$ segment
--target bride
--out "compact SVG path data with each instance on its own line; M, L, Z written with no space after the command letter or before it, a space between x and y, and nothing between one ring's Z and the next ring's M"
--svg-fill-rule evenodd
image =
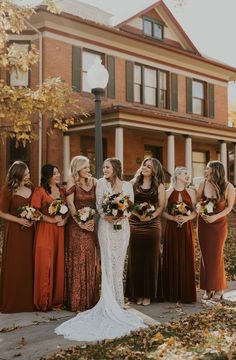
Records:
M111 339L123 336L137 329L146 327L142 319L128 310L124 310L123 279L124 262L130 235L130 229L127 217L122 219L122 228L118 230L114 230L114 217L103 214L102 204L105 195L109 194L122 193L129 196L130 200L134 201L133 189L131 183L121 180L122 173L121 168L121 162L115 158L109 158L104 161L103 169L104 177L98 180L97 184L96 193L97 209L100 215L98 227L98 235L101 253L102 282L101 285L101 296L99 302L90 310L80 313L73 318L63 323L55 329L56 334L61 335L70 340L83 341L96 341L106 339Z

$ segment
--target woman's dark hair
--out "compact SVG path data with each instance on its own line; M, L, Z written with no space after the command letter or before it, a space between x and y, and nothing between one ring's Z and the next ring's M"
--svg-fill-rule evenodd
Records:
M211 161L206 165L212 169L212 172L210 176L210 182L213 186L215 189L217 197L218 200L226 198L225 197L225 192L227 185L227 183L225 177L225 171L223 163L219 161Z
M24 162L20 161L15 161L11 166L8 171L6 179L6 183L9 189L12 191L16 190L20 185L20 184L24 178L25 172L28 168L28 167Z
M113 174L111 180L112 183L114 181L116 177L120 179L121 181L122 179L122 167L121 162L118 158L112 157L111 158L107 158L104 162L108 161L109 162L111 163L113 170Z
M141 166L135 175L133 182L134 186L135 189L143 184L143 179L144 177L141 170L143 165L146 164L147 161L151 161L152 167L152 176L151 187L154 193L157 193L159 185L164 183L164 173L162 165L158 159L149 157L147 158L145 158L142 163Z
M51 188L49 184L50 180L52 177L54 173L54 170L55 168L58 169L57 166L50 164L46 164L42 167L41 172L41 183L40 183L43 188L50 194L51 194Z

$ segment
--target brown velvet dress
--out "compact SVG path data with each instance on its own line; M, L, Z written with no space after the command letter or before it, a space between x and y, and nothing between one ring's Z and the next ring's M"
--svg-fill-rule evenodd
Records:
M83 311L93 307L97 302L99 298L99 277L100 273L98 243L96 230L93 232L88 231L80 228L78 224L70 217L66 226L65 247L65 297L64 301L68 309L72 311ZM83 207L88 206L95 208L96 203L95 190L95 185L88 192L76 184L67 191L67 195L74 193L74 203L77 210Z
M128 255L128 263L126 287L125 296L131 299L144 298L156 299L158 296L158 272L159 268L160 246L161 227L160 220L158 217L146 222L141 222L134 214L130 218L131 234ZM157 207L158 199L158 194L155 194L152 189L143 189L140 187L135 189L134 196L134 202L136 203L149 202Z
M1 275L0 292L0 312L7 313L26 312L33 311L33 250L34 226L27 228L23 228L20 224L10 221L6 221L5 228L3 246ZM1 192L0 197L0 207L1 211L17 216L17 209L22 206L29 205L31 200L31 195L28 199L19 195L15 195L10 192L7 187L4 187Z
M198 236L201 252L200 277L200 288L208 291L212 290L219 291L225 289L227 285L225 274L224 263L223 250L225 241L227 237L227 220L226 216L222 217L216 221L212 223L206 223L199 215L198 220ZM224 199L216 204L214 211L214 213L218 213L224 210L226 203Z
M172 302L191 303L196 301L195 269L194 242L194 234L192 221L189 221L183 224L182 227L178 227L177 223L167 219L164 235L163 254L163 284L164 300ZM179 201L179 192L174 189L168 200L168 208L169 208ZM183 202L192 208L192 203L191 198L186 189L180 192Z

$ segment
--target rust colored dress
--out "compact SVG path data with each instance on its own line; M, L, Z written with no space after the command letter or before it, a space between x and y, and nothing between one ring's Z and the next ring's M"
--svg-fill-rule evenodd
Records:
M83 311L93 307L97 302L99 298L99 259L97 235L96 231L92 232L80 228L78 224L70 217L66 225L65 248L65 299L64 301L68 309L72 311ZM74 193L74 202L76 210L87 206L96 208L95 184L88 192L76 184L67 191L67 195Z
M160 219L157 217L146 222L142 222L135 215L131 215L130 220L131 234L128 255L128 262L126 286L125 296L131 299L144 298L157 299L159 296L158 292L159 288L158 283L160 249L160 244L161 228ZM134 190L134 202L136 203L149 202L156 207L158 200L158 194L155 194L152 189L143 189L139 187Z
M35 262L34 285L34 303L36 310L47 311L55 307L60 307L63 303L64 279L64 228L44 221L41 221L37 224L35 238ZM40 210L44 215L49 216L48 209L49 205L54 200L50 194L42 187L35 188L32 198L32 206ZM61 189L61 196L63 199L63 192Z
M218 291L222 290L227 288L227 284L225 275L224 262L223 250L225 241L227 237L227 217L225 216L212 223L207 223L203 220L201 216L198 216L198 236L201 252L200 275L200 288L209 291L213 290ZM221 200L216 204L216 208L214 210L215 214L220 212L224 210L226 204L225 200Z
M164 300L172 302L191 303L196 301L195 267L194 242L194 234L192 221L189 221L183 224L182 227L178 227L177 223L167 219L164 235L163 254L163 286ZM170 208L179 201L179 192L181 195L182 201L192 209L192 200L186 189L180 192L174 189L168 200L168 208Z
M23 228L20 224L10 221L6 221L5 228L3 246L1 275L0 294L0 311L3 313L7 313L26 312L33 311L33 250L34 226L27 228ZM28 199L18 195L13 194L7 187L3 187L0 196L0 207L1 211L17 216L17 209L22 206L29 205L31 200L31 195Z

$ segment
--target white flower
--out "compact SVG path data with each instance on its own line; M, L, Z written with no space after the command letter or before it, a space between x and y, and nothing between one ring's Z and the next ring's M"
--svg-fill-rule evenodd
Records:
M115 216L117 216L118 212L118 210L117 209L113 209L112 211L112 215Z
M62 204L60 208L60 213L63 214L67 213L68 209L66 205Z
M88 216L88 215L89 214L85 213L80 216L81 221L85 221L84 222L87 220Z
M207 207L205 207L208 214L211 213L213 213L214 205L214 203L210 201L209 201L206 206Z

